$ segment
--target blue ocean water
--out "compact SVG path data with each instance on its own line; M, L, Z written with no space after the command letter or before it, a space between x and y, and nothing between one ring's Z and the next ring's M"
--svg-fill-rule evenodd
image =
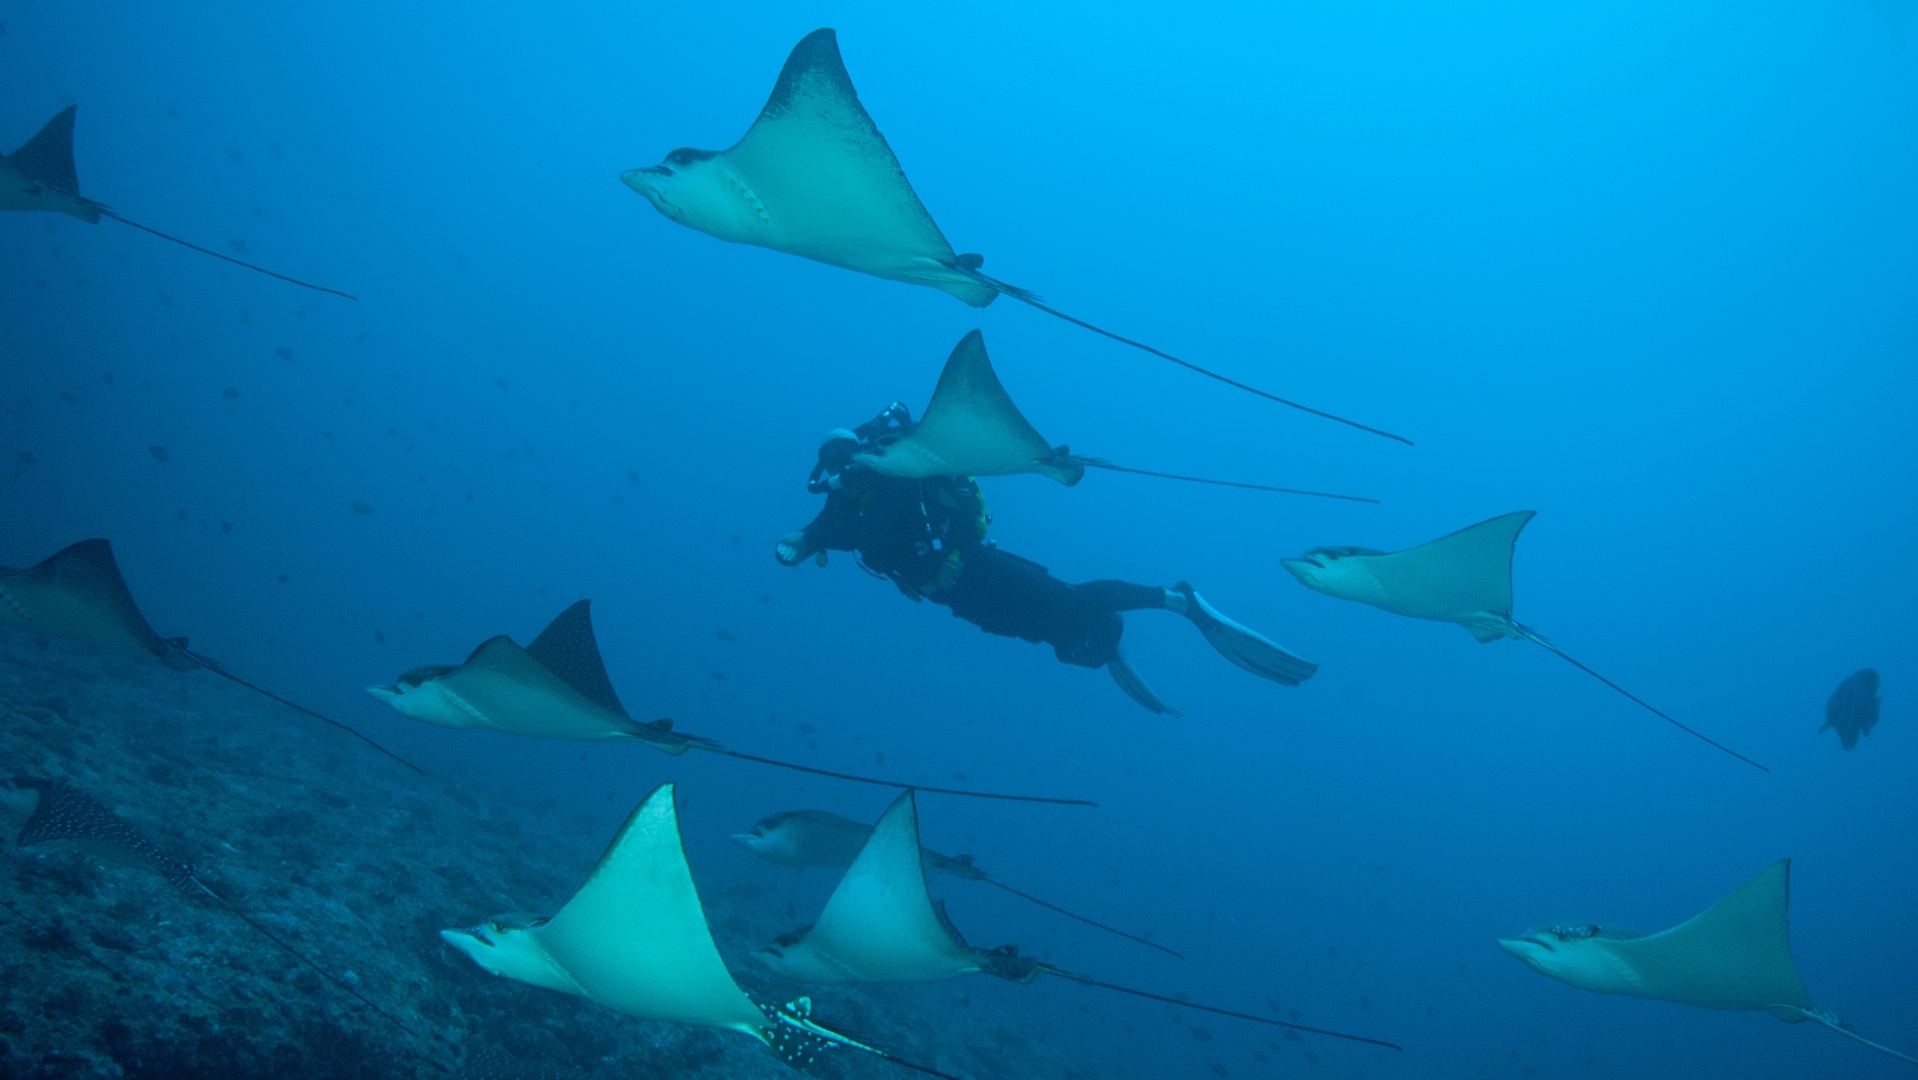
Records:
M361 297L353 303L291 287L123 228L34 213L0 216L0 563L25 566L76 540L109 536L145 611L162 630L444 772L458 768L592 815L603 835L657 782L677 780L698 871L766 886L815 911L835 878L768 867L723 839L769 813L811 805L870 821L891 795L724 759L430 729L385 710L359 690L506 632L524 643L569 602L589 596L611 674L629 708L754 753L926 783L1092 797L1096 811L924 797L926 843L971 852L1009 883L1179 948L1175 962L994 894L940 885L965 934L1109 980L1404 1043L1405 1053L1308 1040L1058 983L967 986L1032 1017L1079 1061L1151 1076L1896 1076L1910 1068L1815 1027L1580 992L1532 974L1493 944L1539 920L1595 918L1655 931L1693 915L1779 857L1794 858L1793 950L1815 1001L1892 1047L1918 1048L1913 911L1918 748L1910 732L1918 328L1918 26L1908 0L1824 4L1366 5L1223 8L786 6L40 5L0 9L0 143L10 149L75 102L81 190L138 221ZM1104 677L906 600L844 558L782 569L770 546L818 510L803 484L821 434L900 400L920 409L953 342L977 327L1025 413L1076 450L1150 468L1377 496L1376 508L1096 474L1071 491L1034 476L984 480L997 542L1071 579L1190 580L1223 610L1324 666L1304 687L1278 688L1228 667L1177 617L1131 615L1128 654L1184 719L1147 716ZM726 147L755 116L791 44L827 24L914 187L956 246L1068 311L1286 395L1414 438L1410 449L1245 396L1006 300L976 311L946 296L704 236L665 220L617 178L679 146ZM1517 548L1517 616L1636 693L1773 768L1762 775L1688 738L1540 650L1336 601L1298 587L1277 560L1323 544L1400 549L1517 508L1540 511ZM1818 730L1831 688L1865 665L1883 674L1884 722L1852 753Z

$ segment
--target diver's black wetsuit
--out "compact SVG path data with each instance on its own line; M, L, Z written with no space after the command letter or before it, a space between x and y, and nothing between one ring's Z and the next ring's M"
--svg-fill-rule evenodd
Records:
M1107 579L1074 585L1051 576L1045 567L1002 550L984 539L990 520L977 482L968 477L896 478L851 462L850 445L831 455L828 444L809 489L827 493L826 506L802 532L807 550L856 551L867 570L889 579L908 597L934 601L988 632L1052 645L1061 662L1096 668L1113 659L1123 632L1122 611L1165 608L1166 589ZM860 429L863 445L873 437L871 424Z

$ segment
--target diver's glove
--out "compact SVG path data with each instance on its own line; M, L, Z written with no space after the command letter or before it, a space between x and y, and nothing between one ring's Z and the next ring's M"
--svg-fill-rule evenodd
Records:
M803 530L787 534L775 543L775 559L783 566L796 566L811 555L824 553L813 545Z

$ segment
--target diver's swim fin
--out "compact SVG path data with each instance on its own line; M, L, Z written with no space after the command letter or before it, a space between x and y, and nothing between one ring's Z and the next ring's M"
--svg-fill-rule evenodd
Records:
M1181 581L1170 590L1187 598L1185 614L1219 653L1234 664L1256 675L1287 686L1297 686L1317 672L1318 665L1296 656L1259 634L1223 616L1200 596L1188 583Z
M1152 714L1168 714L1176 718L1183 717L1181 713L1164 703L1150 688L1130 665L1121 649L1115 647L1114 653L1106 666L1114 681L1124 693Z

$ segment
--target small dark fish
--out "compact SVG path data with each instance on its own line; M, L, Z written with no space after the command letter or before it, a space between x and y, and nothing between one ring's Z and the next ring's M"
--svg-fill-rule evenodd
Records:
M1210 1070L1217 1076L1222 1078L1230 1076L1228 1069L1221 1063L1215 1062L1210 1065Z
M223 390L223 397L228 400L236 400L239 396L238 389L229 387Z
M238 239L230 239L227 244L235 253L240 254L247 253L248 249L245 241Z
M1212 1040L1212 1035L1206 1029L1198 1027L1194 1027L1190 1030L1193 1036L1197 1041L1210 1043Z
M231 522L222 521L220 524L221 532L224 534L231 534L233 527Z
M498 388L503 390L508 389L508 382L506 378L502 377L495 377L493 381Z
M375 628L373 634L376 644L382 645L386 644L386 639L382 630Z
M371 515L374 511L370 505L364 502L355 502L350 504L350 508L355 512L362 515Z
M630 485L637 486L640 481L640 473L633 470L628 470L626 475Z
M1826 722L1818 731L1830 729L1837 731L1845 750L1853 749L1861 737L1870 733L1879 719L1881 700L1878 695L1880 677L1874 669L1866 668L1853 673L1838 686L1829 699L1826 708Z
M148 448L149 453L156 461L164 463L170 461L170 452L165 446L157 445L150 445Z
M727 676L722 672L711 672L710 677L716 682L723 682L727 681Z
M32 451L22 451L18 456L19 463L23 465L31 465L35 464L35 457Z
M727 642L737 641L737 635L729 630L723 629L719 629L714 632L717 640Z
M279 358L285 361L291 361L294 357L294 350L288 346L277 347L275 351Z

